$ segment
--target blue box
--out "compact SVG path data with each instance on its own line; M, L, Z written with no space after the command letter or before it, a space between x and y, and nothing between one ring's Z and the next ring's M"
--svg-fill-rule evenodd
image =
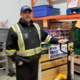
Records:
M66 13L67 15L72 14L80 14L80 8L72 8L70 9L66 9Z
M47 33L48 33L49 36L51 33L51 31L49 30L43 30Z
M43 5L39 6L32 7L33 9L33 17L39 17L48 16L52 16L52 14L53 6L49 5Z
M58 8L53 8L52 15L60 15L60 9Z

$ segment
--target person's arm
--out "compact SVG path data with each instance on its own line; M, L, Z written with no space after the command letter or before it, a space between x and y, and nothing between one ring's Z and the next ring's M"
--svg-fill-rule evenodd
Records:
M57 44L59 40L55 38L53 38L49 35L47 35L49 34L45 32L42 27L40 27L41 33L41 41L46 43Z
M13 27L11 27L8 33L6 44L6 52L8 57L12 59L12 61L13 61L17 64L19 64L20 61L17 55L16 56L16 51L18 47L17 41L18 39L16 32L13 32L15 31L11 28Z
M41 41L46 43L55 44L60 43L65 44L67 41L63 39L60 40L56 38L52 38L51 35L47 35L49 34L45 32L42 27L40 27L41 33Z

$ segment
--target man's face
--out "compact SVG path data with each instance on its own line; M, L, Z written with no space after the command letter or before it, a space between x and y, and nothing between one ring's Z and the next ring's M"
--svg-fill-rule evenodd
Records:
M21 17L24 21L29 22L31 19L31 11L30 10L26 10L20 14Z

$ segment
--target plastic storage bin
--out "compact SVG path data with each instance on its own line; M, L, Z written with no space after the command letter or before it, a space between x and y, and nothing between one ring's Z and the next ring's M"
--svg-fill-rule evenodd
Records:
M60 15L60 9L58 8L53 8L52 13L52 15Z
M67 15L72 14L80 14L80 8L72 8L70 9L66 9L66 13Z
M37 6L33 7L33 17L39 17L48 16L52 16L52 14L53 6L49 5L40 5L42 6Z

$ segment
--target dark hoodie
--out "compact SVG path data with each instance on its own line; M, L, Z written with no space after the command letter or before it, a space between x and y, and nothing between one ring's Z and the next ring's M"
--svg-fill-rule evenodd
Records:
M21 21L21 18L18 23L19 23L23 26L21 27L20 27L22 34L28 33L28 35L29 35L27 40L24 39L25 47L26 50L31 49L35 49L35 48L40 46L40 42L38 33L34 25L33 26L33 22L31 19L30 24L30 26L29 26L25 23ZM37 54L36 54L33 56L25 57L21 57L17 55L16 56L16 52L11 56L9 56L12 60L13 61L17 64L21 61L25 62L31 65L33 65L33 64L38 62L41 55L41 53ZM18 42L18 37L16 33L14 32L12 28L9 29L11 30L9 30L7 39L6 44L6 49L9 50L13 50L14 49L19 50L17 40ZM46 38L48 34L45 32L44 31L42 28L43 27L40 27L41 35L41 42L43 42ZM52 43L57 44L58 43L58 39L52 38L51 39L49 43L54 44Z

